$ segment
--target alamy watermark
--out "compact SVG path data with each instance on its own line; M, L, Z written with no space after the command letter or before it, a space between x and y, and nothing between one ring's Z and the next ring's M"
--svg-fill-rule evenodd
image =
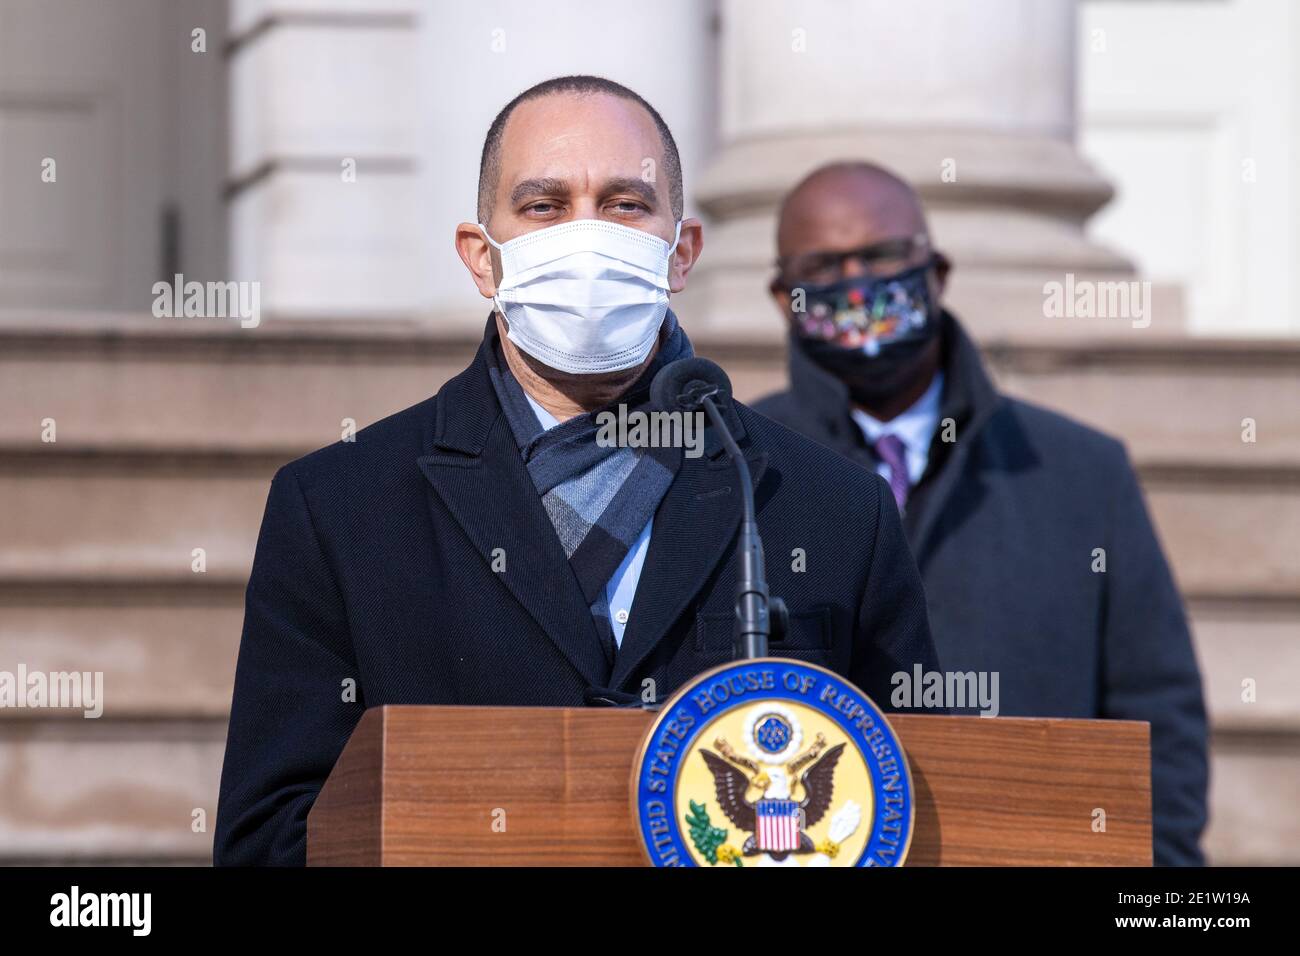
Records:
M1151 281L1098 281L1077 279L1073 273L1065 273L1064 282L1050 281L1043 285L1043 313L1045 318L1109 318L1130 320L1133 328L1147 328L1151 323Z
M999 672L955 672L925 671L918 662L910 672L900 670L892 675L891 704L896 708L956 710L978 708L980 717L996 717L1000 711L999 696Z
M152 894L148 892L83 892L78 885L72 885L68 892L57 893L50 897L51 910L49 920L51 926L62 928L91 927L110 927L129 928L134 936L149 936L151 931Z
M176 273L171 284L161 281L152 284L152 292L155 297L152 307L153 316L160 318L239 318L241 328L256 328L260 323L260 281L197 282L192 280L187 282L182 274Z
M25 664L19 664L17 673L0 669L0 709L81 709L86 719L98 719L103 713L104 672L56 672L28 671Z
M619 404L616 411L603 411L596 415L598 429L596 440L599 447L681 447L686 458L697 458L703 455L705 419L704 412L629 410L625 404Z

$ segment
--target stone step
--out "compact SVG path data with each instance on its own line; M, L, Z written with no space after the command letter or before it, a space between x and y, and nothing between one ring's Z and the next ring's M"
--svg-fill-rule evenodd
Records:
M1000 387L1008 393L1067 415L1124 441L1137 464L1156 466L1217 466L1235 469L1261 467L1300 470L1300 347L1293 343L1270 355L1267 343L1239 343L1225 356L1183 343L1177 346L1135 348L1074 343L1062 347L1023 344L995 345L987 349L987 363ZM711 355L728 370L737 397L750 401L785 386L786 375L777 358L754 351L718 349ZM1243 441L1244 419L1254 420L1254 442Z
M377 322L363 329L349 323L266 323L255 330L124 318L107 327L57 316L39 327L0 318L0 440L0 450L33 454L148 451L172 454L260 454L291 458L339 438L348 419L360 427L427 397L471 359L480 331L463 318L442 333L411 323ZM1300 341L1215 340L1132 335L1119 340L1078 338L1048 342L1027 338L989 338L988 358L1000 382L1009 391L1085 421L1127 441L1137 463L1155 465L1300 468ZM753 399L785 386L783 342L701 336L700 350L727 368L741 400ZM43 421L55 421L57 443L42 443ZM1255 420L1255 442L1242 441L1243 420Z
M1211 724L1216 730L1235 732L1270 732L1300 734L1300 700L1295 691L1300 685L1300 601L1190 601L1188 608Z
M1230 468L1300 468L1300 355L1290 349L1269 355L1263 346L1241 343L1224 355L1200 344L1194 349L1182 348L1162 354L1120 348L1065 350L1008 346L988 350L1000 386L1011 394L1059 411L1124 440L1137 460L1146 465L1217 465Z
M0 497L8 507L6 541L0 552L0 582L191 582L204 579L229 582L247 579L273 467L225 469L197 458L184 461L87 459L79 462L43 462L16 472L11 468L0 469ZM205 571L195 571L195 549L202 549Z
M1295 848L1300 842L1300 816L1295 812L1300 803L1300 736L1215 737L1210 769L1210 821L1202 846L1211 865L1259 866L1264 865L1297 865Z
M225 722L117 721L103 719L67 721L8 721L0 726L0 862L126 863L143 862L210 862L225 731ZM204 811L206 832L194 832L195 810Z
M467 313L424 325L264 321L259 329L135 316L0 316L0 500L5 501L0 549L0 669L104 671L107 717L97 720L39 710L0 713L0 862L204 862L209 859L225 724L242 616L243 592L271 473L284 461L338 439L349 418L359 427L425 398L470 360L485 317ZM996 322L1018 305L972 321L1002 387L1113 433L1127 442L1190 610L1215 733L1212 786L1215 813L1206 848L1217 863L1295 863L1285 848L1300 841L1293 811L1300 797L1300 532L1300 342L1188 340L1160 321L1148 331L1112 326L1093 336L1094 322ZM783 383L783 345L775 317L754 315L755 335L705 326L694 336L701 351L727 368L742 400L764 395ZM1017 284L1004 298L1028 309L1038 292ZM193 809L208 809L208 833L191 832ZM57 443L41 442L44 419L56 421ZM1243 418L1256 422L1256 442L1242 442ZM192 571L192 550L206 551L206 572ZM1255 680L1255 701L1241 699L1245 680Z
M7 507L5 545L0 550L0 582L186 581L201 577L191 569L194 549L204 549L208 577L229 582L242 580L247 575L275 461L268 459L221 460L198 457L31 456L0 456L0 497ZM1264 471L1152 470L1143 479L1151 509L1183 592L1190 596L1300 596L1300 475Z
M237 586L153 588L123 585L97 588L11 588L0 597L0 669L15 673L20 662L29 672L74 671L104 672L105 715L111 718L224 718L228 713L243 616L243 590ZM1300 701L1293 692L1300 680L1300 601L1210 601L1192 601L1189 610L1212 723L1219 730L1300 733ZM0 721L81 717L79 712L63 713L0 710ZM1245 681L1252 681L1253 700L1244 699Z
M201 863L209 861L224 741L224 724L219 721L84 721L0 723L0 863ZM1204 844L1211 863L1221 865L1294 864L1288 849L1300 839L1300 822L1293 811L1300 803L1300 736L1223 735L1217 739L1211 769L1211 821ZM195 810L206 813L206 832L193 832ZM1248 805L1251 814L1237 812Z
M1189 597L1263 597L1290 598L1300 596L1300 483L1292 473L1277 475L1246 470L1236 473L1141 471L1139 474L1155 525L1183 594Z
M285 461L340 438L348 418L359 428L428 397L471 359L476 341L414 334L410 327L379 323L362 334L326 324L294 328L218 331L205 326L165 325L126 318L107 330L68 321L19 334L0 323L0 407L10 410L0 420L0 449L72 454L145 451L177 455L273 454ZM55 422L56 443L41 441L46 420Z
M224 718L228 715L243 619L244 589L238 585L196 587L188 582L170 587L127 585L91 588L12 588L0 594L0 669L15 673L20 662L31 673L71 671L103 673L104 714L113 719L166 718ZM0 711L0 719L30 719L43 715L31 710ZM58 715L83 720L78 711Z

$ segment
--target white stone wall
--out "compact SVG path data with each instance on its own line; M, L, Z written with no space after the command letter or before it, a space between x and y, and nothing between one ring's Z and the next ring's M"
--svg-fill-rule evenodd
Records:
M1144 277L1185 287L1188 326L1196 333L1300 335L1300 191L1293 183L1300 155L1300 6L1289 0L1235 0L1212 3L1183 0L1139 3L1091 0L1081 5L1078 36L1080 140L1083 151L1116 186L1117 198L1092 221L1092 235L1133 257Z

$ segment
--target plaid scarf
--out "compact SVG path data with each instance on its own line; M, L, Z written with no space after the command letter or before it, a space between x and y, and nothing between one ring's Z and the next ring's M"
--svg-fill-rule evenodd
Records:
M682 457L681 448L599 446L597 416L625 404L627 411L650 411L649 385L657 372L668 363L693 356L692 346L671 311L666 314L661 348L640 378L615 402L597 411L574 417L546 431L500 353L498 340L488 352L488 374L530 475L591 610L610 667L617 651L605 589L654 512L674 479Z

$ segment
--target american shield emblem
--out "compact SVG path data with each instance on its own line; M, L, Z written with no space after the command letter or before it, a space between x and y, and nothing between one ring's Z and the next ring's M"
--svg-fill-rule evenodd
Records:
M859 689L829 670L794 660L765 658L736 661L696 676L666 703L646 736L631 782L634 815L649 860L657 866L895 866L903 864L910 844L914 819L910 773L900 741L877 706Z

